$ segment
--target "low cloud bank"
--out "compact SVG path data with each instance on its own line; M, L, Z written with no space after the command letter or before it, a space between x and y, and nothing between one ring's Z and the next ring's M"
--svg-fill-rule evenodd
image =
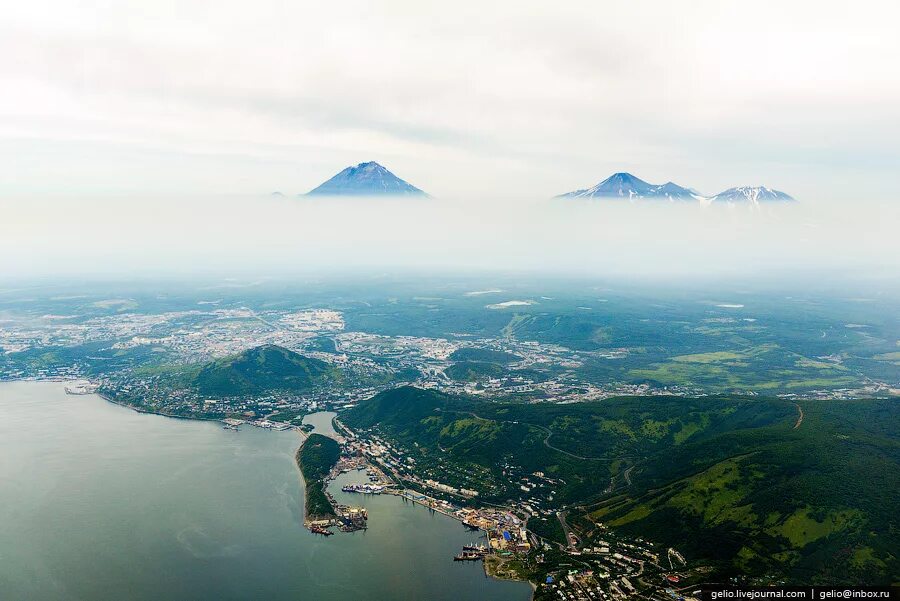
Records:
M13 199L0 200L0 210L5 217L0 226L0 277L96 274L177 274L208 271L275 273L385 268L506 270L646 277L739 276L807 270L830 272L863 271L895 277L900 271L900 246L895 229L900 220L900 208L893 204L860 201L820 203L769 204L761 207L680 205L663 202L587 201L531 199L319 199L263 196L259 197L75 199L19 202Z

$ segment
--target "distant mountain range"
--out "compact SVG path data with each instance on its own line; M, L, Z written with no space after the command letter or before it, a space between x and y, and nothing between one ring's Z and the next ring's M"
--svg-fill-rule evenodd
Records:
M661 184L651 184L629 173L616 173L590 188L578 190L559 195L555 198L598 198L632 200L655 199L673 201L703 201L721 203L746 203L757 204L768 201L793 201L794 199L786 193L763 187L738 187L729 189L710 197L705 196L693 189L680 186L672 182Z
M413 196L428 197L427 193L398 177L381 165L375 162L365 162L354 166L348 167L322 184L307 193L308 196Z
M557 198L608 198L633 199L655 198L673 200L697 200L701 196L688 189L677 185L672 182L660 185L651 184L629 173L616 173L590 188L570 192L557 196Z
M730 188L712 196L703 195L695 189L681 186L671 181L663 184L651 184L625 171L614 174L592 187L578 190L559 195L554 198L616 199L629 200L661 200L673 202L696 202L758 205L769 202L788 202L796 200L786 193L761 186L746 186ZM304 196L396 196L429 197L427 193L398 177L379 163L372 161L348 167L309 192ZM284 196L279 192L273 192L271 196Z
M756 187L748 187L739 187L731 188L713 196L710 200L714 202L736 202L740 203L747 202L758 204L762 202L775 201L794 201L795 199L786 193L760 186Z

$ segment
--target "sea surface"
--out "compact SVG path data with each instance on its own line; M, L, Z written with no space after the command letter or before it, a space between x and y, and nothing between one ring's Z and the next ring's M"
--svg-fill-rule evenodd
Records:
M77 396L65 394L62 382L12 382L0 384L0 598L4 601L30 600L326 600L528 600L532 591L527 583L503 582L486 578L480 565L452 561L452 556L474 537L459 522L391 496L348 495L336 490L339 499L368 506L370 528L366 531L323 538L303 530L303 482L292 458L301 440L295 432L273 432L243 425L239 432L224 430L219 423L175 419L139 413L110 403L95 395ZM307 420L328 433L331 414L320 414ZM333 487L363 474L344 474Z

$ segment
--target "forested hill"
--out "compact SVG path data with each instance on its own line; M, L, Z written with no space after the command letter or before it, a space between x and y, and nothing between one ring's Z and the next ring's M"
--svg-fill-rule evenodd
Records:
M213 361L203 366L192 380L192 384L202 394L213 396L229 396L263 394L278 391L302 391L340 378L339 371L326 362L305 356L276 345L266 345L247 350L238 354Z
M890 437L900 418L895 400L795 402L754 397L633 397L567 405L490 403L407 387L382 393L343 414L342 420L353 428L375 428L417 455L417 468L427 476L481 491L483 500L536 499L547 508L569 507L574 525L586 532L605 524L684 550L692 559L711 563L717 574L764 574L797 582L888 582L900 572L896 551L900 546L900 443ZM536 471L552 479L553 485L520 492L520 479L532 479Z
M337 462L340 456L340 445L333 439L317 433L311 433L296 453L296 460L304 479L306 491L305 498L305 519L314 521L334 517L335 513L334 508L325 493L326 479L331 469Z
M803 419L796 428L775 427L728 432L698 443L675 447L642 463L634 487L589 509L589 519L676 546L691 555L709 559L726 574L775 574L799 584L836 583L895 584L900 573L900 445L895 436L900 410L896 400L802 402Z

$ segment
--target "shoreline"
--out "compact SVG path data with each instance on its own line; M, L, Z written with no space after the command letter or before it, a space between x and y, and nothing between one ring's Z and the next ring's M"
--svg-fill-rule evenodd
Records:
M327 490L333 471L340 460L342 449L339 442L330 437L314 432L307 436L295 453L294 458L304 483L304 526L313 533L327 536L334 534L327 529L335 526L344 531L352 525L344 508L338 505ZM311 507L315 507L317 513L311 513Z
M298 428L289 428L300 436L300 443L292 455L295 468L299 472L304 485L304 527L314 534L334 535L323 528L337 526L338 516L311 516L307 514L309 505L308 496L310 488L299 462L299 455L303 447L313 432L308 433ZM134 411L139 414L154 415L173 419L205 422L222 422L225 418L173 415L147 409L117 400L99 391L91 393L113 405ZM434 507L425 501L415 498L415 494L431 499L412 489L387 489L382 494L398 497L451 519L465 526L464 520L455 514L438 507ZM489 561L482 561L482 569L485 576L498 581L527 582L532 589L531 600L536 590L536 584L527 579L509 578L497 575L488 565ZM7 382L65 383L87 378L18 378L9 380L1 380L0 384ZM334 478L327 477L322 480L323 491L329 498L329 502L335 506L327 492L327 488ZM334 416L332 420L332 428L337 424L336 433L347 428ZM331 439L340 445L342 443L329 435L318 433L322 436ZM488 531L478 528L479 532L487 536L489 543L490 539ZM499 560L501 565L504 560Z
M195 416L185 416L163 413L158 411L148 410L115 399L110 397L104 393L97 391L93 393L108 402L114 405L132 410L138 413L149 415L155 415L168 418L175 419L193 421L210 422L215 421L222 422L224 418L203 417Z

